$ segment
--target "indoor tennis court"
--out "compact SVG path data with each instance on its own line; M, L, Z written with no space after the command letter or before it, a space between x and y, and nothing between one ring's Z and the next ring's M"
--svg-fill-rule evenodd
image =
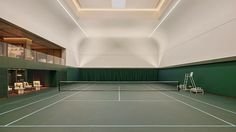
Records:
M236 0L0 0L0 132L143 132L236 132L236 4Z
M32 96L30 100L28 99L21 101L5 102L3 111L1 107L0 117L1 121L1 129L3 130L32 131L30 130L39 131L45 130L50 131L62 131L65 129L71 131L75 130L84 131L155 131L159 130L164 131L181 131L185 130L198 131L233 131L235 130L236 114L233 110L236 108L235 99L227 99L220 97L208 95L203 98L199 95L190 95L185 92L174 91L175 87L164 84L130 84L115 85L101 84L81 84L77 87L73 84L74 89L80 87L78 91L64 91L59 93L55 91L51 91L48 93L43 93L39 96ZM20 107L14 107L20 104Z

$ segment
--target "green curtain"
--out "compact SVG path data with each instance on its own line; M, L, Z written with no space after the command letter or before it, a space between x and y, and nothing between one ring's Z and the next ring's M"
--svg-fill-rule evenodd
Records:
M77 68L67 68L67 80L70 81L78 81L79 77L79 69Z
M95 68L97 69L91 68L82 68L80 69L79 70L79 81L156 81L157 79L157 69L135 69L131 68L127 69L121 68L120 69L116 68L104 69L106 68Z

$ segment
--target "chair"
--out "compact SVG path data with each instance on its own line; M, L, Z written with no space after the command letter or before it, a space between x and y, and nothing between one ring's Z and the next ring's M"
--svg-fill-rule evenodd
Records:
M14 90L16 90L18 94L24 94L24 90L23 83L19 82L15 83L14 84Z
M8 94L12 94L14 92L12 87L8 86Z
M12 89L9 85L8 87L8 92L11 92L12 90Z
M40 81L33 81L33 86L37 92L38 89L39 91L42 86L41 84L40 86Z
M32 84L31 86L28 82L23 82L23 85L25 89L31 89L32 88Z

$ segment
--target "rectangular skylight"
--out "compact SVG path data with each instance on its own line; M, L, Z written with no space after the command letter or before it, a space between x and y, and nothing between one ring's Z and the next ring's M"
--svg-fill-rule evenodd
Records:
M112 8L125 8L126 6L126 0L112 0Z

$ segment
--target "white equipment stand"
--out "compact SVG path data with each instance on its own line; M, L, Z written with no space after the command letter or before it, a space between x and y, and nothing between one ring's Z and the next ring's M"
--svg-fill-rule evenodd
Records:
M180 85L179 84L179 88L185 91L189 91L190 89L190 87L189 89L187 85L188 83L189 73L186 73L184 79L184 83Z
M204 94L204 90L200 87L197 87L193 78L193 72L189 73L187 73L185 74L184 83L183 85L180 85L180 88L186 91L188 91L189 89L190 93L197 93L195 94L200 93ZM186 85L188 85L188 80L190 80L190 85L191 83L190 88Z
M187 91L190 90L188 87L187 83L188 84L189 75L190 77L189 73L186 73L185 75L183 87L183 90Z

